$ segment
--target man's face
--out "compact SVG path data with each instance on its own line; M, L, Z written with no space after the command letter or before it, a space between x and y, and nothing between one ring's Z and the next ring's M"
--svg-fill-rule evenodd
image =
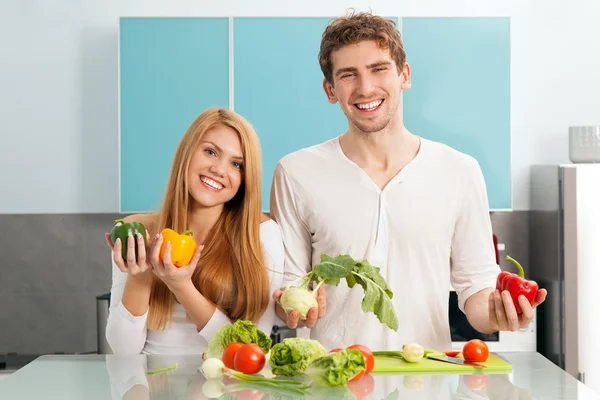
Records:
M323 85L329 101L333 104L339 101L343 111L349 120L350 125L365 133L377 132L387 127L394 118L402 118L399 111L401 91L410 88L410 72L408 64L405 64L400 75L395 63L387 50L380 49L375 41L364 41L357 44L348 45L332 53L333 79L333 86L324 80Z

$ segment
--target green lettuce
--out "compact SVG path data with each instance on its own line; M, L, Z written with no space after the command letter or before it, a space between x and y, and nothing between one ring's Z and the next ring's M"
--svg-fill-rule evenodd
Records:
M360 351L356 349L348 349L337 352L328 354L315 359L311 363L305 373L310 376L313 381L323 386L330 386L334 387L341 386L346 386L348 381L361 371L366 369L365 359Z
M221 358L223 352L226 346L234 342L238 342L246 344L251 343L259 345L264 350L265 354L269 352L271 348L272 342L271 338L257 328L255 324L250 321L242 320L237 320L235 323L226 325L219 330L212 338L205 353L205 358L209 358L214 357Z
M303 374L313 359L327 354L327 350L322 346L320 342L316 340L293 337L284 339L283 341L274 345L272 349L269 361L273 374L287 376L293 376Z

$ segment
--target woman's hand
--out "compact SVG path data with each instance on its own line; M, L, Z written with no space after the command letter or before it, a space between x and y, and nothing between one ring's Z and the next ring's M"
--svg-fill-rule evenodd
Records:
M199 260L204 246L198 245L189 264L181 267L177 267L172 263L171 254L171 243L167 241L164 254L164 261L159 260L160 250L164 239L161 235L157 235L150 248L150 262L152 266L152 270L157 277L163 281L174 294L192 282L191 278Z
M130 277L140 281L151 282L152 267L147 258L147 254L145 244L142 235L138 234L136 238L130 235L126 244L127 248L127 257L125 261L122 256L122 244L120 239L117 239L114 245L111 240L110 233L106 233L105 235L108 246L110 247L114 254L113 259L119 270L130 275ZM136 263L135 246L138 246L138 259ZM148 238L148 233L146 230L146 234Z

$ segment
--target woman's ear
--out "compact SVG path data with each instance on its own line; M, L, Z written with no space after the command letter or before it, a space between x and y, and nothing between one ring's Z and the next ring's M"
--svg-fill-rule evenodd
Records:
M323 82L323 87L328 99L328 100L331 104L335 104L338 100L336 95L335 94L334 87L326 80L328 79L324 79Z

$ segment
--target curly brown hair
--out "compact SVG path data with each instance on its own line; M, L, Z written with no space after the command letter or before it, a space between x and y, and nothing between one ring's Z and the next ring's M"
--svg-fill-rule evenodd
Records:
M333 68L331 59L333 52L347 45L372 40L377 42L380 48L389 50L391 56L397 66L398 72L401 72L405 62L406 56L400 33L398 30L394 21L366 12L352 12L345 16L333 19L329 24L323 33L318 57L320 66L326 80L333 85Z

